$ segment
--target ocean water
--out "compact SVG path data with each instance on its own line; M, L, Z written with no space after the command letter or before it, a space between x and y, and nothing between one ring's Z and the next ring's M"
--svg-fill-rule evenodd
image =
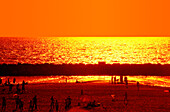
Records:
M96 64L100 61L104 61L109 64L116 63L125 64L123 63L132 64L142 64L146 63L161 64L170 64L170 37L163 37L141 38L143 37L137 38L133 37L129 38L128 37L124 38L120 38L112 37L113 38L101 37L96 38L88 37L53 37L31 38L21 38L12 37L4 38L0 37L0 64L6 63L7 64L14 64L21 63L38 64L49 63L60 64L64 63L68 64L70 63L74 64L77 63L92 64ZM170 77L156 77L152 76L145 77L141 76L135 77L128 76L128 79L132 81L139 81L144 84L156 85L161 86L170 86ZM46 77L42 76L43 77L32 77L27 80L29 83L33 83L64 82L66 76L50 76ZM109 82L111 76L71 76L66 78L68 78L68 82L75 82L75 80L86 81L102 81ZM27 77L18 77L18 80L27 79ZM4 81L8 77L2 77Z

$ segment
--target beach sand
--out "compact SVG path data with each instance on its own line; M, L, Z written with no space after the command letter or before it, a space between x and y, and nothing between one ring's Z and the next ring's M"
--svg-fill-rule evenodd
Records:
M51 100L50 101L51 96L53 96L55 101L57 99L59 103L59 112L65 112L65 99L69 96L71 97L72 101L71 105L71 109L68 110L68 112L166 112L170 110L170 94L168 91L166 92L163 90L170 90L170 88L160 87L153 87L144 85L140 85L139 92L137 86L134 84L129 84L127 89L124 84L119 84L97 83L54 83L52 84L29 84L25 86L26 91L22 94L18 94L21 99L24 103L24 110L21 112L28 112L29 106L29 101L36 95L37 95L37 99L38 109L33 111L40 112L49 112ZM8 93L8 87L5 87L6 89L5 91L1 91L4 87L0 87L0 106L2 106L2 97L5 96L7 103L7 105L6 112L12 112L15 108L15 98L14 100L15 95L14 91L16 91L16 87L15 86L13 87L13 93ZM96 103L100 103L99 107L88 108L88 109L82 108L90 101L94 101L95 99ZM127 92L127 101L128 99L127 105L124 104L124 100L125 92ZM112 101L112 99L111 95L115 95L115 101ZM81 95L81 90L83 90L83 95ZM78 106L78 102L80 102L81 106ZM54 107L52 112L56 112ZM17 112L20 112L18 108ZM20 87L21 89L21 84Z

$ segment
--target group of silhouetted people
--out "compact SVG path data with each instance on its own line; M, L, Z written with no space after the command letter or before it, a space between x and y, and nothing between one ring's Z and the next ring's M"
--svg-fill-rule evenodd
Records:
M7 79L3 85L2 83L2 79L0 77L0 85L1 83L3 87L4 86L8 86L9 88L9 93L12 93L13 87L16 82L16 80L17 79L13 78L13 85L10 81L8 77L8 81ZM21 90L19 87L19 83L17 84L16 85L16 91L17 95L19 93L24 93L25 91L25 86L26 84L24 80L23 81L21 85L22 85L22 86ZM5 88L1 91L5 91L6 89Z

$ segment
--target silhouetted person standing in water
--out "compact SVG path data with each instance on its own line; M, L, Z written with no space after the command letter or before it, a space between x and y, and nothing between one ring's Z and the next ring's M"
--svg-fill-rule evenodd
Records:
M4 96L2 99L2 112L6 110L6 100Z
M8 84L10 84L9 77L8 79Z
M52 95L51 100L51 109L55 108L54 107L54 99Z
M2 84L2 79L0 77L0 84Z
M22 94L25 90L25 81L23 79L22 86Z
M33 109L35 105L35 109L37 109L37 99L36 94L33 99Z
M137 87L139 92L139 82L137 82Z
M13 80L13 83L17 82L16 81L15 77Z
M56 107L56 111L58 112L59 105L57 99L55 105Z

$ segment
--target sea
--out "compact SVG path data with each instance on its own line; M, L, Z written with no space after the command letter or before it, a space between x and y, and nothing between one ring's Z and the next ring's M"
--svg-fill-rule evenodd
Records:
M116 63L125 64L143 64L147 63L156 64L170 64L170 37L31 37L0 37L0 64L16 64L20 63L22 64L26 63L31 64L43 64L47 63L52 64L76 64L80 63L87 64L96 64L99 62L106 62L106 64L112 64ZM4 83L8 79L12 82L13 78L15 77L19 84L24 80L29 83L65 83L67 78L67 83L74 83L77 81L81 82L102 83L110 83L111 77L106 75L102 76L95 76L91 75L87 76L58 76L54 75L48 76L4 76L0 76ZM128 81L134 83L137 81L141 83L146 85L157 86L170 87L170 76L149 76L149 74L145 74L148 76L128 76ZM116 78L119 79L119 76L115 74Z

